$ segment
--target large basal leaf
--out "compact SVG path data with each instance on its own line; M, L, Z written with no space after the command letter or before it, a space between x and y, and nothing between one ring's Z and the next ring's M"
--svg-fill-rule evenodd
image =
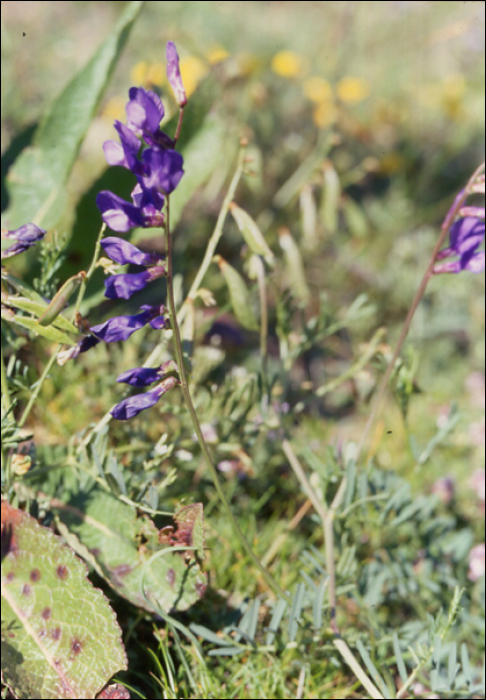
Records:
M10 228L15 228L27 222L33 221L45 228L51 228L57 223L64 209L66 184L81 144L115 65L128 37L133 24L144 3L139 1L129 3L110 35L86 66L68 85L57 99L34 135L32 145L26 148L9 171L7 181L11 202L5 216Z
M167 612L186 609L201 598L206 590L207 580L191 550L170 552L170 547L174 544L202 549L202 512L186 510L196 508L197 504L183 509L175 519L178 529L174 535L165 528L160 532L146 515L138 516L135 508L125 504L109 493L94 489L86 498L80 496L67 506L56 503L55 507L62 521L77 538L80 545L78 551L83 557L85 548L96 562L97 569L117 592L135 605L157 613L157 606ZM155 559L147 568L143 567L152 556L163 549L168 551ZM69 544L76 549L76 543L70 539ZM145 596L141 592L142 576Z
M18 698L94 698L116 672L127 668L126 655L122 644L120 628L104 594L93 586L87 578L86 566L59 538L29 515L2 501L2 668L5 680Z

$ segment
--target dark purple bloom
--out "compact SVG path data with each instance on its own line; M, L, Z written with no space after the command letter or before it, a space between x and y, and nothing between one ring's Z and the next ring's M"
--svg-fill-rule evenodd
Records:
M4 259L12 257L25 251L44 237L47 232L32 223L28 223L15 230L8 230L2 229L1 237L5 239L12 239L16 241L12 246L1 252L1 259Z
M146 133L153 134L157 131L160 123L164 116L165 112L163 105L159 97L153 92L141 88L132 87L129 91L130 101L126 104L127 126L137 134L142 135Z
M160 368L143 368L136 368L125 371L117 377L116 381L120 383L126 383L138 387L145 387L159 380L161 376Z
M124 400L115 406L110 412L115 419L122 420L128 420L135 416L142 411L155 405L159 400L162 395L175 386L177 380L173 377L168 377L153 389L143 394L135 395Z
M168 149L163 149L155 146L145 150L142 156L143 161L146 166L147 175L143 180L145 186L150 189L154 189L160 192L167 194L171 193L177 186L183 174L183 159L182 155L174 150Z
M143 311L141 313L131 316L130 315L114 317L101 324L91 327L90 330L97 338L107 343L126 340L136 331L141 329L148 323L154 328L164 328L167 319L163 315L165 307L160 307L142 306Z
M144 226L144 219L141 210L137 207L127 202L110 191L101 191L96 198L96 204L102 214L102 218L106 225L114 231L123 232L127 232L132 228Z
M137 158L140 147L140 141L132 130L117 120L115 120L115 127L120 137L121 145L115 141L111 140L104 142L103 147L105 157L109 165L116 165L124 167L130 170L135 174L139 175L143 175L143 165Z
M112 299L129 299L135 293L143 289L151 279L149 270L138 273L130 273L113 275L107 278L104 283L106 288L105 293L105 297Z
M453 273L457 273L463 270L468 270L475 273L483 271L485 267L485 252L477 250L484 239L485 235L485 223L475 217L465 217L456 221L450 228L449 237L450 246L439 253L437 257L440 260L453 256L459 256L458 260L439 263L434 266L434 273L441 273L446 272Z
M129 299L135 293L143 289L151 281L165 274L165 266L156 266L139 273L129 273L114 275L107 278L104 283L106 288L105 297L112 299Z
M102 214L102 219L108 227L115 231L122 232L126 232L135 227L160 227L164 225L165 218L153 205L142 208L133 204L127 202L110 191L101 191L96 198L96 204ZM136 186L131 196L138 190Z
M177 372L177 365L172 359L156 368L148 368L144 367L131 369L124 372L118 376L116 381L122 383L127 383L133 386L141 387L150 385L156 381L158 381L166 374L173 372Z
M62 365L70 359L75 359L78 355L87 351L96 345L101 341L97 338L91 335L87 335L82 338L78 343L70 348L59 353L57 359L58 364Z
M154 265L163 260L163 256L156 253L146 253L142 251L134 245L123 239L118 237L106 237L101 241L101 245L110 259L121 265L128 264L143 265L147 266Z
M187 99L180 72L179 57L175 46L173 42L168 42L166 50L167 68L167 74L168 80L174 92L178 104L182 108L186 105Z

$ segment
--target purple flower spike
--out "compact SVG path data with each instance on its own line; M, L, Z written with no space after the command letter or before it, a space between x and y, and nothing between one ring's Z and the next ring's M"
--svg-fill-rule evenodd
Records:
M165 311L165 307L156 307L144 306L142 313L131 316L130 315L114 317L101 324L91 327L91 332L98 338L108 343L127 340L133 333L142 328L148 323L153 327L154 322L162 323L161 328L165 326L165 319L161 314Z
M144 219L141 210L132 204L127 202L110 191L101 191L96 198L96 206L100 209L104 223L112 230L120 232L127 232L132 228L144 226Z
M28 223L15 230L8 230L2 229L1 237L5 239L12 239L16 241L13 246L1 252L1 259L9 258L19 254L25 251L44 237L47 232L32 223Z
M167 194L171 193L177 186L181 179L184 173L183 168L183 159L182 155L174 150L153 147L145 150L142 156L143 161L147 168L147 177L144 178L144 183L147 188L152 188L160 192Z
M179 61L179 57L174 42L168 42L166 50L167 66L167 74L168 80L174 92L177 103L182 109L187 103L187 99L181 76Z
M161 368L143 368L136 368L125 371L117 377L116 381L120 383L126 383L138 387L145 387L159 380L161 375Z
M163 105L159 97L154 92L139 88L132 87L129 91L130 101L126 104L127 123L129 128L139 135L146 133L153 134L157 131L160 123L163 118L165 113Z
M113 417L118 420L128 420L132 418L142 411L153 406L158 402L162 395L174 387L177 381L174 377L168 377L153 389L143 394L139 394L128 398L116 405L110 412Z
M163 256L153 253L145 253L132 244L118 237L106 237L101 241L101 245L110 259L121 265L127 264L144 265L154 265L163 260Z
M454 255L459 256L459 260L436 264L434 267L434 273L457 273L463 270L467 270L476 273L483 272L485 265L485 256L484 251L477 251L485 236L485 222L473 217L465 217L458 220L451 226L449 234L450 246L439 253L436 259L441 260Z

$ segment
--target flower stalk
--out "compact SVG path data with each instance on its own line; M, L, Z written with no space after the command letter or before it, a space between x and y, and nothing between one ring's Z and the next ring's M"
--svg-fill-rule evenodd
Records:
M172 239L170 229L170 197L166 198L166 225L165 230L167 277L167 303L170 321L173 334L173 343L176 362L179 369L180 386L184 400L191 417L198 441L206 462L219 498L230 520L236 535L241 545L268 585L278 598L288 598L287 594L283 591L257 557L244 535L234 514L222 487L216 468L214 464L199 421L189 388L184 362L182 343L175 302L173 282Z

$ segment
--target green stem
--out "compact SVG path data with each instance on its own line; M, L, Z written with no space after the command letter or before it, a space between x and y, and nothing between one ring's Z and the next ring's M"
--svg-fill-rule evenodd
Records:
M75 318L80 309L81 304L84 297L88 282L95 271L101 245L101 240L106 229L106 224L103 224L98 235L93 254L93 256L89 270L87 271L85 279L81 283L81 284L75 306L75 310L74 317Z
M268 373L268 302L265 272L263 261L260 256L254 256L255 259L256 273L259 292L260 306L260 339L261 367L263 407L266 412L270 398L269 394Z
M232 510L221 484L208 447L204 437L188 385L184 362L180 330L176 310L173 285L172 243L170 229L170 206L169 197L166 199L166 222L165 233L167 276L167 299L173 337L174 350L179 372L180 383L183 396L191 417L196 434L218 495L229 517L237 537L245 551L262 575L267 584L278 597L287 598L287 594L282 590L256 556L242 531Z
M2 346L0 356L1 354L1 381L2 403L4 408L7 412L11 408L12 404L10 393L8 385L8 381L6 371L3 352L3 348Z
M18 424L20 429L23 427L37 398L44 383L56 360L58 353L62 346L63 345L59 345L56 351L52 355L47 364L33 391L26 407Z
M448 214L441 227L441 233L434 248L429 262L409 310L401 331L395 350L382 379L373 405L358 446L356 461L358 461L368 436L377 416L388 385L389 380L408 333L413 318L417 308L425 292L428 283L432 274L437 255L443 244L451 226L456 216L470 192L472 186L485 167L484 163L478 167L469 180L462 194Z

